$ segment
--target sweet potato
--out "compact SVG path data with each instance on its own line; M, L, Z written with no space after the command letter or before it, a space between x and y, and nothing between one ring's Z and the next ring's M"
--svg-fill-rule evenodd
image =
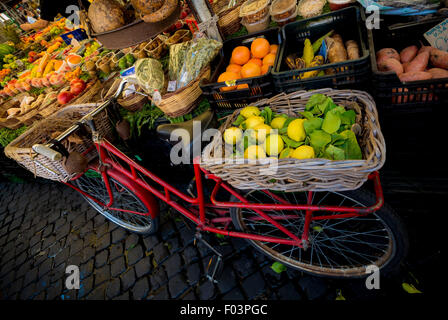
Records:
M409 72L413 72L424 71L428 65L429 57L430 56L429 52L425 51L417 55L406 67L404 71L407 73Z
M402 63L410 62L412 60L416 57L418 51L418 47L414 45L412 46L407 47L400 52L400 58Z
M400 56L398 52L395 49L391 48L383 48L376 53L377 63L380 63L382 59L383 60L389 58L393 58L399 61L400 61Z
M396 96L394 95L392 98L392 103L395 104L407 103L408 101L408 96L407 92L410 91L406 88L396 88L392 89L393 94L394 93L404 93Z
M434 48L431 46L423 46L419 49L418 54L419 54L423 52L429 52Z
M381 71L393 71L398 75L402 74L404 71L402 64L397 60L393 58L387 58L389 59L382 60L378 66L378 69Z
M441 78L448 78L448 71L444 69L438 68L432 68L427 71L427 72L431 73L432 77L432 78L436 79Z
M432 78L432 74L428 72L418 71L414 72L406 72L399 75L399 79L403 82L417 81L422 80L427 80Z
M448 52L447 52L434 48L433 47L430 53L430 58L431 64L435 67L439 68L448 69Z

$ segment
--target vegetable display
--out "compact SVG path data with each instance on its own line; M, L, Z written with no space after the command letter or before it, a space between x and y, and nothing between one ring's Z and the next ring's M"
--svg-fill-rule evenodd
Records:
M337 105L331 98L321 94L313 94L306 105L305 111L300 113L301 117L294 117L284 114L274 114L268 106L262 110L253 106L249 106L241 110L240 114L232 126L224 131L223 139L227 145L232 147L234 156L250 159L260 159L268 157L305 159L322 158L333 160L349 160L362 159L362 153L356 137L360 107L355 103L345 105Z

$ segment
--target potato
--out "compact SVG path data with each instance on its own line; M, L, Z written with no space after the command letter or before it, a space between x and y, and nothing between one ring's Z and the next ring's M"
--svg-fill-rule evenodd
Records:
M427 71L427 72L431 73L432 77L432 78L436 79L441 78L448 78L448 71L444 69L438 68L432 68Z
M395 104L407 103L408 101L408 96L407 92L410 91L406 88L396 88L392 89L393 94L394 93L398 92L399 93L404 93L403 95L393 96L392 99L392 103Z
M382 60L379 65L378 67L380 71L393 71L398 75L402 74L404 71L402 64L397 60L393 58L387 58L389 59Z
M412 46L410 46L404 49L400 52L400 58L402 63L406 63L411 61L412 60L416 57L418 51L418 47L414 45Z
M406 73L411 72L415 72L424 71L426 68L428 64L430 54L426 51L420 53L408 64L404 70Z
M432 74L428 72L421 71L418 71L414 72L408 72L402 73L399 77L402 82L416 81L423 80L428 80L432 78Z
M383 48L376 53L377 63L378 65L381 61L381 60L389 58L393 58L399 61L400 61L400 56L399 54L395 49L391 48Z
M439 68L448 69L448 52L447 52L434 48L433 47L430 53L430 58L431 64L435 67Z

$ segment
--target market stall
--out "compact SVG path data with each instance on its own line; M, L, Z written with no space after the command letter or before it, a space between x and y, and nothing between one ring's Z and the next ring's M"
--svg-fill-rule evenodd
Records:
M141 233L155 232L157 225L157 199L164 201L199 225L200 230L248 239L268 255L294 268L331 276L359 276L368 263L397 265L405 254L406 240L399 225L385 207L378 172L386 162L386 144L380 124L387 110L414 111L448 103L448 49L428 35L445 19L443 5L417 1L415 5L397 7L385 0L378 7L383 14L399 14L409 20L398 27L387 23L380 33L367 27L370 17L363 1L330 0L164 1L134 1L95 0L83 13L82 28L69 29L64 19L57 20L39 32L0 45L2 62L0 100L0 140L7 154L36 176L64 183L82 194L96 210L124 228ZM355 263L328 268L311 261L292 261L264 243L269 242L306 250L313 239L309 231L311 221L364 217L373 212L389 217L377 222L387 232L385 243L376 243L375 261L364 261L362 268ZM327 206L313 203L313 192L328 192L341 196L338 192L357 190L368 181L372 182L374 192L369 196L357 194L350 198L362 206L344 207L340 198ZM291 214L283 219L266 214L265 210L304 210L303 233L299 239L282 221L299 218ZM115 192L125 192L141 201L139 208L128 208L128 202L111 208ZM183 130L182 142L188 153L180 162L172 157L178 141L173 140L176 130ZM265 220L289 238L270 237L256 219ZM242 206L252 209L254 233L243 221ZM211 201L206 204L201 175L215 184L207 194ZM299 193L306 196L303 204L282 198L284 194ZM248 197L254 192L264 192L275 204ZM215 129L213 139L206 140L200 135L208 129ZM221 188L230 193L230 203L219 198ZM337 217L330 215L312 216L317 211L340 213ZM412 20L412 15L431 15L430 19ZM136 221L128 215L136 212L145 218ZM205 219L206 207L212 211L212 220ZM199 155L197 149L195 132L199 134ZM171 199L173 195L180 198L179 203ZM195 121L202 126L196 132ZM232 217L222 216L224 210ZM231 221L235 227L228 230Z

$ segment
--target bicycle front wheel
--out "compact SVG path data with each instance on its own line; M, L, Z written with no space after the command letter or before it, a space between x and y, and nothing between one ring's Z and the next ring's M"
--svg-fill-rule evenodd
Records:
M295 269L316 275L339 278L356 277L366 276L366 270L369 265L375 265L381 268L383 273L394 272L406 255L408 246L407 234L400 220L390 207L384 205L379 211L364 216L341 219L321 220L312 221L309 230L309 245L306 250L300 247L260 241L248 240L251 245L271 258ZM289 239L286 235L266 220L253 218L260 217L253 210L245 208L231 208L232 221L238 230L250 233ZM375 200L372 194L361 190L346 192L313 192L312 204L353 207L366 207L373 204ZM271 215L289 215L288 219L280 219L276 221L300 238L304 229L305 211L263 211ZM278 199L260 191L251 191L244 196L251 203L279 203ZM279 193L275 195L293 204L307 204L308 193ZM334 215L338 213L328 213L316 212L315 214ZM232 201L239 201L234 196Z
M83 195L87 202L97 211L105 217L116 224L132 232L140 234L151 234L156 232L158 227L158 216L154 219L149 215L145 216L120 210L112 210L106 207L100 205L92 199ZM109 176L109 180L114 200L113 205L114 208L128 210L141 213L149 212L149 208L140 200L136 194L121 183ZM96 174L90 175L85 174L74 181L78 188L102 203L107 204L110 200L108 192L101 176Z

